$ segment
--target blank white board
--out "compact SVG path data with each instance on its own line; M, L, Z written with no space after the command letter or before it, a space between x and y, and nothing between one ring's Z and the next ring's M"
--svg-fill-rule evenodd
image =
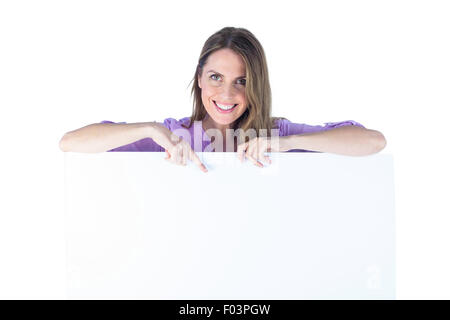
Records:
M320 153L268 153L273 163L260 169L248 161L242 164L236 157L236 153L197 152L209 170L206 174L190 161L185 167L172 164L165 160L165 152L128 152L88 154L67 152L65 156L65 190L67 269L67 293L69 299L395 299L395 233L393 160L391 155L385 154L357 157Z

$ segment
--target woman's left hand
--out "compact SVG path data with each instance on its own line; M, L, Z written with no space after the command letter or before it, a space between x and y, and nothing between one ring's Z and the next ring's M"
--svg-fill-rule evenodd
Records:
M267 152L280 152L279 144L278 140L276 144L270 137L256 137L246 142L241 144L237 146L237 152L238 158L242 163L244 160L244 158L251 160L255 165L261 167L265 167L259 160L264 161L271 165L271 159L263 153ZM281 138L279 137L274 137L274 139Z

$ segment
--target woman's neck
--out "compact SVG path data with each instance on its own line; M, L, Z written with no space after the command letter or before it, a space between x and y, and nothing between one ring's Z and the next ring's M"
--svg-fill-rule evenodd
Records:
M208 115L207 114L202 122L203 129L205 132L205 134L208 129L217 129L221 132L223 141L223 152L226 152L226 142L229 141L234 141L232 143L234 152L236 152L237 148L237 139L234 137L233 132L227 134L226 129L232 129L231 124L226 125L222 125L217 123ZM210 138L212 142L216 139L208 135Z
M217 129L221 131L224 138L226 135L226 129L231 128L231 126L230 124L226 125L219 124L217 123L207 114L204 119L202 123L203 124L203 128L205 132L209 129Z

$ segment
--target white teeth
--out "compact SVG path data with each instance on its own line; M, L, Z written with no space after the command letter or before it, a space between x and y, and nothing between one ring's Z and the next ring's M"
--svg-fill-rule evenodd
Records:
M224 110L228 110L232 109L235 105L222 105L216 102L215 103L219 108Z

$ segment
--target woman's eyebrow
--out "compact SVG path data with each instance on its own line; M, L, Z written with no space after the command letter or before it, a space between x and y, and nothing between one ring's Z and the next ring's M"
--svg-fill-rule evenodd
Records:
M212 72L215 73L216 73L222 76L224 76L222 74L214 70L210 70L206 72L208 73ZM242 76L235 78L238 79L246 77L245 75Z

